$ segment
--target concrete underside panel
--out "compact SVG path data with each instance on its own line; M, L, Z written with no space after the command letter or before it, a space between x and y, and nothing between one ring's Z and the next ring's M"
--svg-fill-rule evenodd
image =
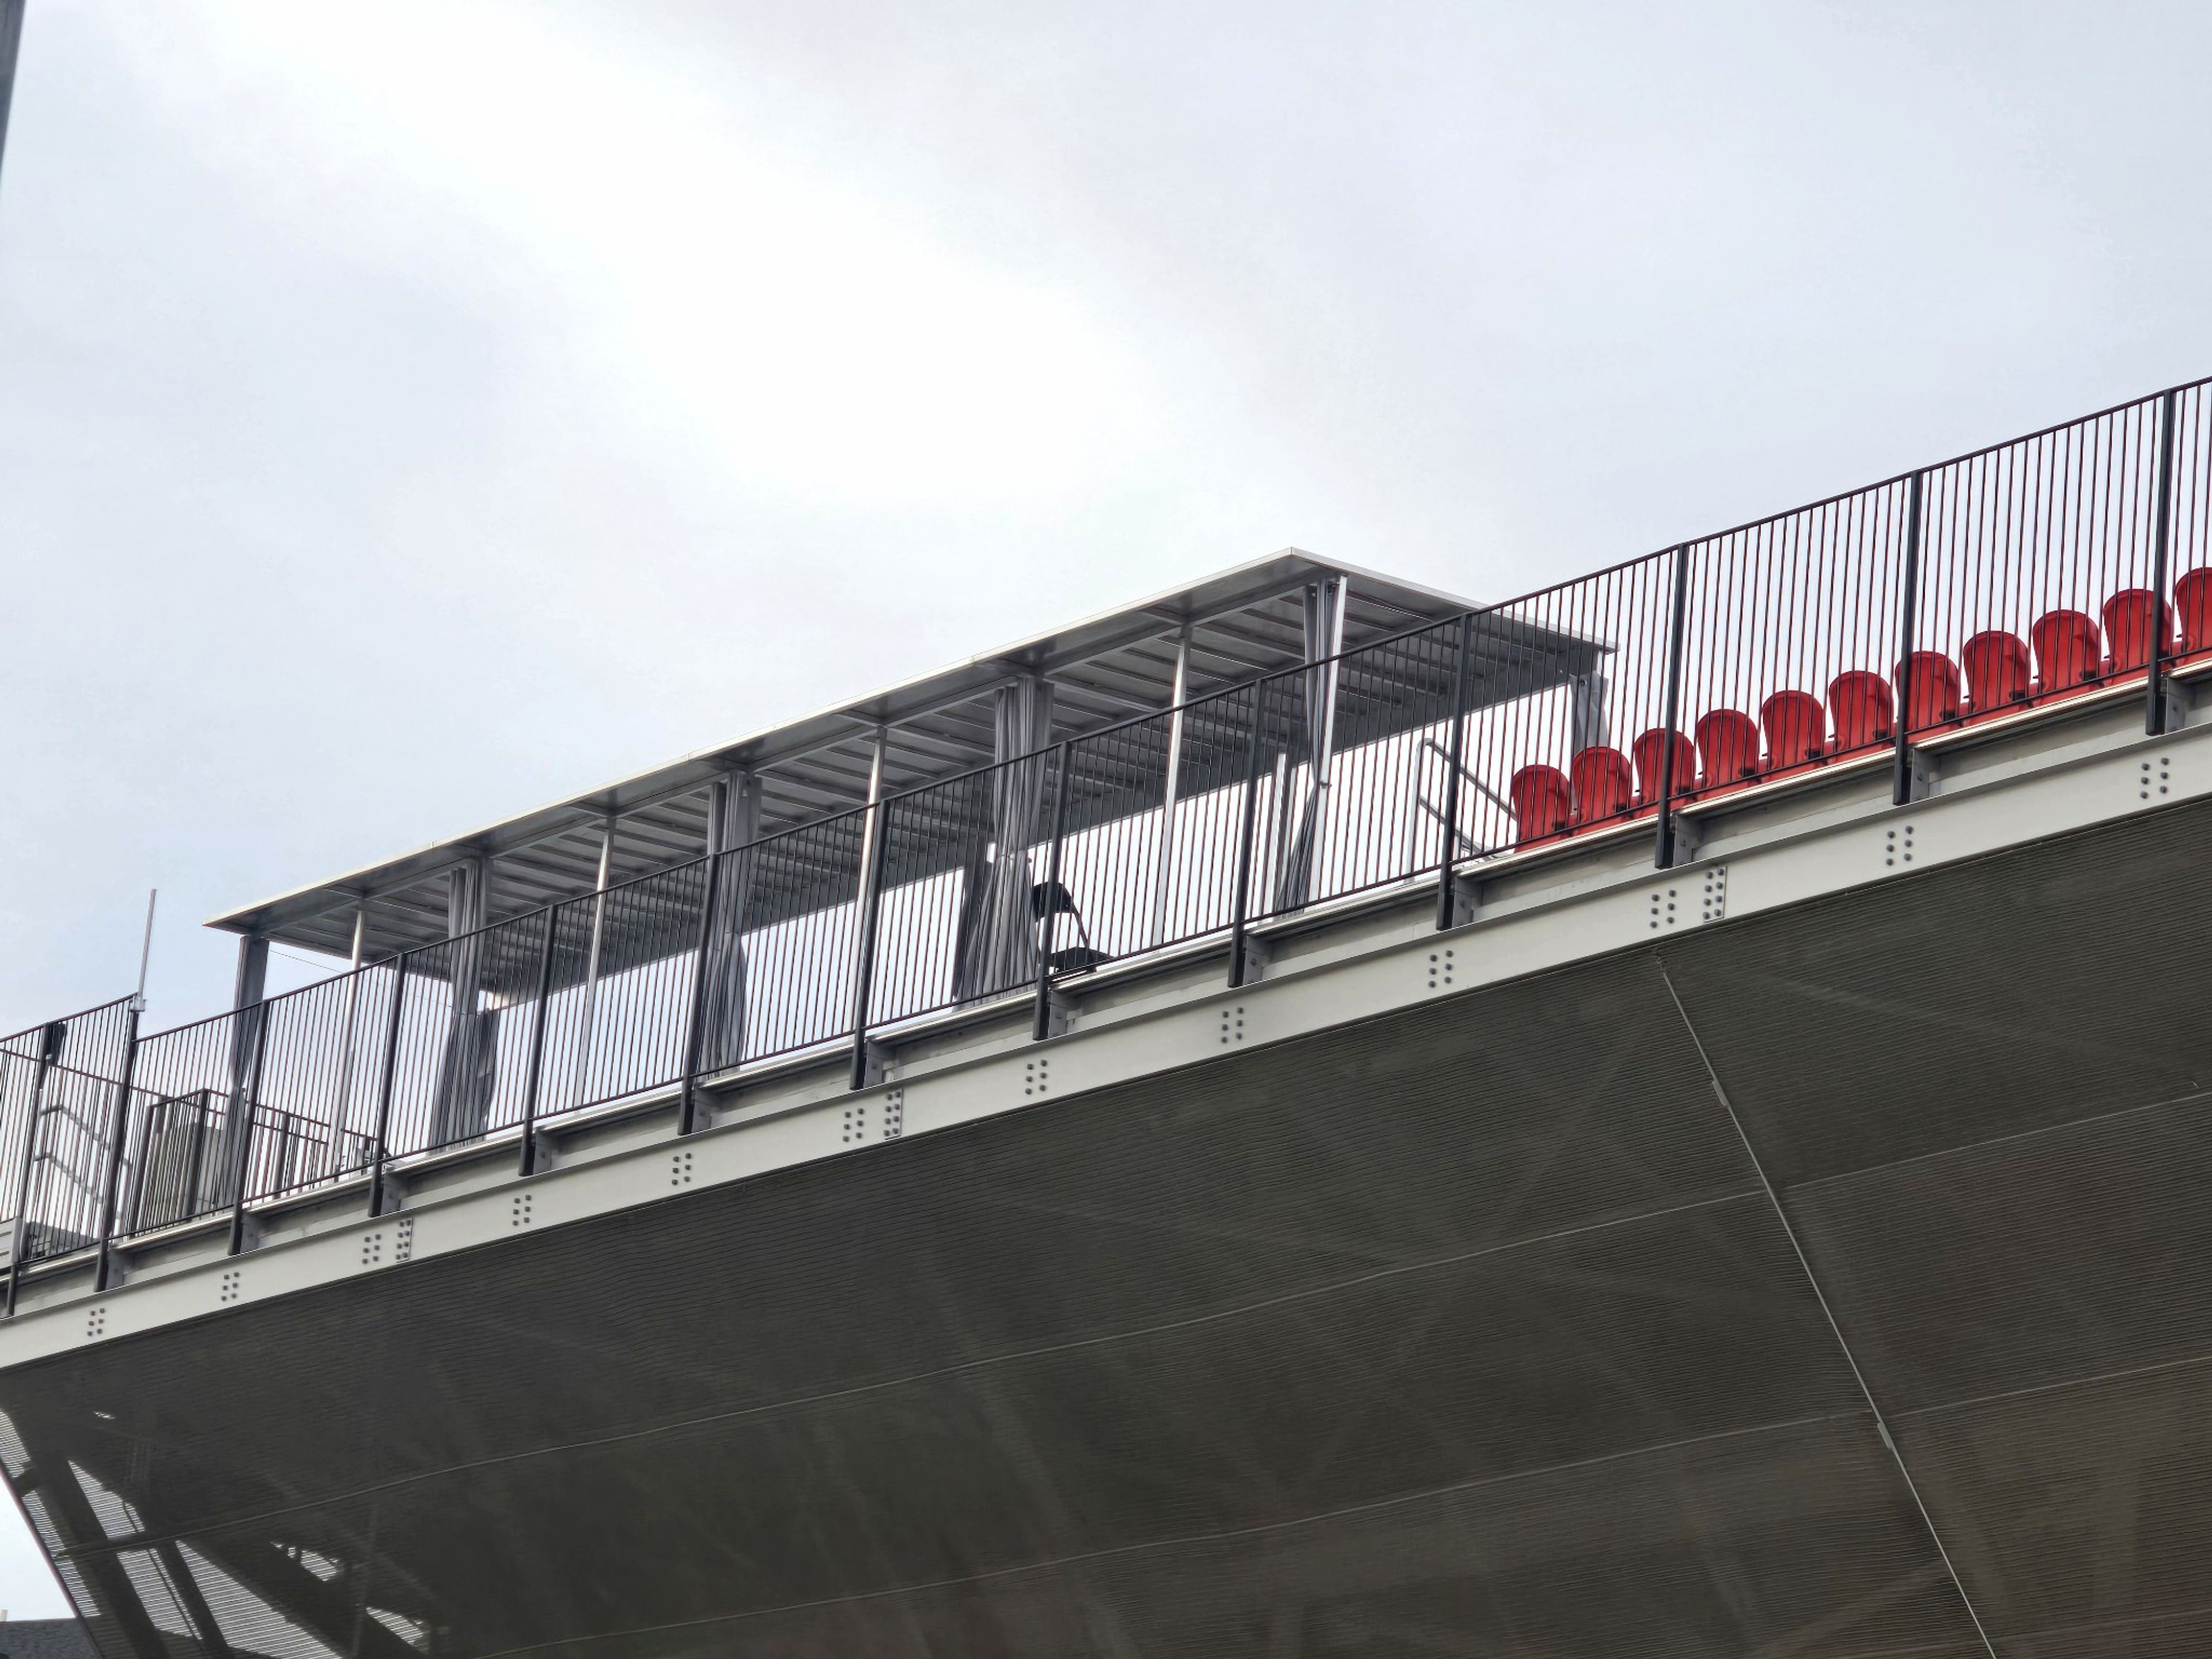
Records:
M1355 1654L1962 1656L1987 1650L2049 1659L2200 1653L2212 1639L2212 1186L2202 942L2212 936L2212 814L2192 805L1790 909L1717 924L1643 950L1108 1089L356 1279L0 1372L1 1453L113 1659L139 1651L476 1656Z

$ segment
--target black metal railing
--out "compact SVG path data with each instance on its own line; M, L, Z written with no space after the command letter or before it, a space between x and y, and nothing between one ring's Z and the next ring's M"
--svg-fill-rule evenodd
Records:
M2161 730L2168 676L2212 661L2212 410L2199 382L1386 639L485 927L240 1010L142 1038L125 1003L0 1042L0 1132L20 1264L228 1211L239 1243L252 1204L368 1176L374 1208L392 1163L507 1135L529 1172L539 1127L580 1112L680 1088L688 1131L700 1079L797 1052L850 1050L855 1086L870 1077L878 1044L944 1012L1030 996L1043 1035L1056 988L1115 962L1225 939L1232 983L1248 973L1253 928L1373 890L1434 882L1439 926L1455 920L1454 876L1474 863L1613 832L1651 835L1657 862L1671 863L1683 808L1840 765L1889 763L1899 801L1912 792L1916 743L2122 686L2142 690L2148 729Z

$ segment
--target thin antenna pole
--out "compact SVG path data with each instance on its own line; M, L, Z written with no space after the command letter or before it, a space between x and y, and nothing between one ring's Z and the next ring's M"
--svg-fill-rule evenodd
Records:
M136 1000L143 1008L150 957L150 948L158 896L158 888L150 889L142 946L142 955L136 995Z

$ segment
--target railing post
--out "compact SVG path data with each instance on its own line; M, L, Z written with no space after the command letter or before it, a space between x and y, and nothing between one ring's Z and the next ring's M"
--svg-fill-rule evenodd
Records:
M697 1080L701 1070L712 948L723 863L729 854L718 850L708 854L697 950L684 1048L677 1132L679 1137L692 1134L697 1127Z
M4 1316L15 1316L27 1240L28 1209L33 1183L33 1166L38 1152L46 1083L53 1066L58 1061L69 1034L66 1021L52 1021L42 1029L40 1053L28 1103L12 1233L12 1243L4 1300Z
M383 1214L390 1121L396 1083L397 1062L410 952L403 952L394 959L395 982L385 1041L382 1072L374 1132L374 1149L368 1212L372 1220Z
M2177 394L2170 389L2162 396L2158 489L2156 498L2150 646L2146 691L2146 734L2162 735L2166 726L2164 655L2167 640L2166 592L2168 575Z
M1464 757L1464 742L1472 678L1473 613L1462 611L1459 622L1451 730L1447 748L1448 775L1444 791L1441 821L1442 843L1438 878L1437 927L1440 932L1452 927L1457 920L1455 884L1458 833L1457 823Z
M241 1106L234 1115L233 1130L237 1138L237 1150L233 1158L234 1199L228 1254L235 1256L245 1249L249 1178L258 1108L258 1096L262 1078L270 1025L270 1005L265 1000L254 1006L256 1024L252 1059Z
M878 799L866 809L854 1003L850 1087L856 1091L871 1085L867 1029L872 988L881 872L885 836L884 803Z
M1265 679L1252 682L1251 730L1248 757L1248 773L1241 816L1238 860L1233 889L1232 927L1229 983L1231 989L1243 986L1247 969L1248 932L1251 865L1254 850Z
M1072 743L1063 740L1056 753L1056 788L1053 827L1044 890L1045 915L1039 945L1032 1039L1042 1042L1050 1035L1051 982L1053 947L1057 937L1062 848L1069 794L1069 780Z
M132 1000L128 1014L125 1051L108 1141L103 1182L94 1288L96 1295L109 1289L112 1270L112 1248L125 1149L130 1118L130 1105L138 1048L140 1023L144 1005L142 994Z
M1913 799L1913 766L1910 742L1914 658L1917 644L1917 614L1921 553L1924 472L1916 471L1911 477L1908 500L1905 576L1899 629L1898 679L1892 803L1901 807Z
M1176 820L1178 806L1193 626L1187 619L1180 629L1171 687L1161 829L1157 845L1152 913L1147 944L1156 949L1166 941L1167 920L1176 848Z
M544 938L541 951L532 1042L526 1075L518 1174L526 1178L535 1172L536 1162L534 1123L540 1091L555 946L560 908L558 903L547 907Z
M1685 542L1674 549L1664 707L1664 750L1656 824L1655 864L1659 870L1671 868L1674 864L1676 834L1673 801L1678 731L1680 715L1680 685L1686 653L1686 593L1690 545Z

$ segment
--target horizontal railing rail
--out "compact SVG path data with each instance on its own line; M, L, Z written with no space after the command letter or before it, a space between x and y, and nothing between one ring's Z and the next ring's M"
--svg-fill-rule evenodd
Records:
M1641 824L1662 867L1680 856L1683 809L1850 761L1887 766L1899 805L1917 788L1922 743L2119 686L2142 690L2147 730L2164 730L2172 673L2212 659L2212 400L2200 380L1330 655L525 914L191 1024L141 1037L128 1000L0 1042L0 1186L15 1205L9 1306L25 1262L107 1246L110 1241L224 1214L242 1249L255 1205L365 1179L372 1212L386 1204L392 1166L463 1146L511 1139L525 1175L538 1166L540 1132L570 1115L676 1091L681 1133L698 1126L700 1081L787 1055L848 1049L854 1087L874 1078L884 1043L945 1012L1030 999L1036 1036L1054 1030L1061 989L1100 968L1212 939L1226 941L1232 984L1252 970L1255 929L1360 894L1433 882L1438 927L1458 920L1457 876L1480 862Z

